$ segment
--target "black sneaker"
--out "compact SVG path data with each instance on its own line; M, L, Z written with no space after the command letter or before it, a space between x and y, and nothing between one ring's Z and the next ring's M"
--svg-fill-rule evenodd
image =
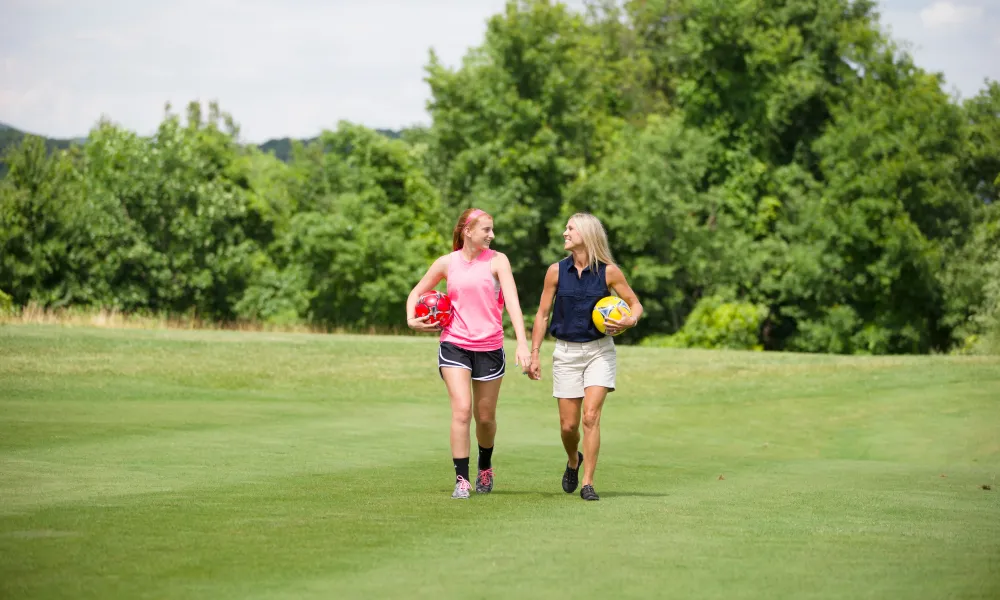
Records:
M578 485L578 477L579 471L582 466L583 454L578 452L578 467L574 470L567 465L562 480L562 487L566 493L571 493L575 491Z
M596 501L600 499L593 486L591 485L584 485L581 490L580 495L582 499L589 501Z

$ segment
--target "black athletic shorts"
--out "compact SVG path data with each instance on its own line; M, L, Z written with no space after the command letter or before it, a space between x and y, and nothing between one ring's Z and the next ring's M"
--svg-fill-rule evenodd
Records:
M443 378L441 367L465 368L471 371L473 380L480 381L487 381L502 378L505 372L505 354L503 348L491 351L472 351L464 349L450 342L441 342L439 349L439 357L438 361L439 371Z

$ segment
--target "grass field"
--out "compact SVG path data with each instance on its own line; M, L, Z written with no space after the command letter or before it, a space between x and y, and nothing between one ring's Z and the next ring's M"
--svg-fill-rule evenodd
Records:
M0 325L0 598L434 598L1000 598L1000 357L851 357L619 348L619 390L609 397L602 422L603 446L596 481L602 500L591 504L561 492L564 459L549 381L531 382L510 370L500 398L495 493L463 502L450 500L453 473L448 448L448 404L435 368L436 345L432 338L109 329Z

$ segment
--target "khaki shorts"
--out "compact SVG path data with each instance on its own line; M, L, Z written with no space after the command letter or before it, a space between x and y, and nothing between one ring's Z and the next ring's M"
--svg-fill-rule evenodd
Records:
M614 392L616 377L616 349L612 338L608 336L591 342L571 342L556 340L553 355L552 373L553 385L553 396L557 398L583 398L585 388L592 386L603 386Z

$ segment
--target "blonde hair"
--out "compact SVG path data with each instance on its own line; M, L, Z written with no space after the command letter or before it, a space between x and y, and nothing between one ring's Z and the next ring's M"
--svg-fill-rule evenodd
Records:
M593 271L597 270L599 263L603 263L607 265L616 265L610 249L606 231L599 219L590 213L576 213L569 218L580 233L587 252L588 261Z

